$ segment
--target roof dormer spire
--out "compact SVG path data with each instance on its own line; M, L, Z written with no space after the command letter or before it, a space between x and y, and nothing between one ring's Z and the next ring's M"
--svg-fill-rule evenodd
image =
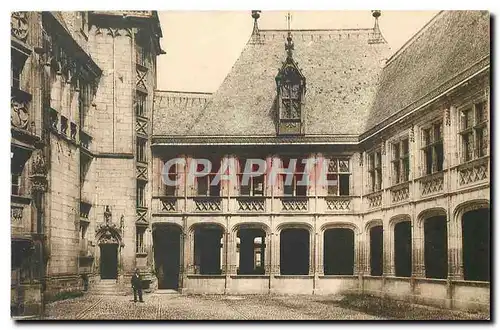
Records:
M252 37L252 43L257 44L261 43L260 33L258 25L258 20L260 17L261 10L252 10L252 18L254 19L254 23L252 33L251 39Z
M285 43L285 49L287 53L287 57L292 58L293 56L294 44L292 39L291 28L291 15L288 11L287 17L286 15L287 21L287 31L288 29L287 43Z
M374 31L377 32L377 31L380 32L378 21L378 19L381 15L381 11L379 10L372 10L372 15L375 19L374 27Z
M380 43L386 43L385 39L384 39L380 30L379 25L378 19L381 15L381 11L379 10L372 10L372 15L375 19L373 30L373 33L372 33L368 42L371 44Z

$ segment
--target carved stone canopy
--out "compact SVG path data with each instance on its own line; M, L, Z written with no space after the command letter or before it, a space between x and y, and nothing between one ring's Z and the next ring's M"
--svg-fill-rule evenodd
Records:
M117 244L124 247L121 236L120 232L116 225L114 224L101 223L96 229L96 239L99 245L104 244Z
M120 230L116 224L112 222L112 214L109 205L106 204L104 214L104 222L98 225L96 229L96 239L99 245L104 244L117 244L121 246L124 246L121 235Z

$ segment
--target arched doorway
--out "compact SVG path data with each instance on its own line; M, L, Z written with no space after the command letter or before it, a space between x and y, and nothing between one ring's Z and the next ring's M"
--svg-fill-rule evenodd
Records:
M324 249L323 253L324 259L324 275L354 275L354 231L350 228L331 228L324 231Z
M265 229L249 227L243 227L238 229L237 234L237 271L237 275L261 275L265 274L265 259L266 247L265 242L266 234Z
M224 229L222 226L214 224L197 224L194 228L194 266L196 274L207 275L222 275L222 258L224 243L223 245L224 237Z
M376 225L371 227L369 232L370 238L370 276L382 276L383 272L383 225Z
M106 206L104 214L105 222L100 224L97 228L96 233L96 239L100 248L100 259L99 266L101 279L117 279L118 277L119 253L120 249L123 245L120 232L122 230L122 226L118 227L111 221L111 214L109 206Z
M462 223L463 265L464 279L474 281L490 281L490 209L486 207L465 212L462 217Z
M158 289L172 289L177 290L179 287L179 281L181 262L181 243L182 245L181 236L182 232L180 227L176 225L166 224L156 224L153 228L153 243L156 275L158 279Z
M280 231L280 271L281 275L309 275L309 264L310 258L309 254L310 244L310 234L308 230L304 228L286 228Z
M100 244L100 267L101 279L117 279L118 261L118 244L114 243L115 244Z
M398 223L394 227L394 258L395 276L400 277L410 277L412 273L412 248L411 225L411 221L403 221Z

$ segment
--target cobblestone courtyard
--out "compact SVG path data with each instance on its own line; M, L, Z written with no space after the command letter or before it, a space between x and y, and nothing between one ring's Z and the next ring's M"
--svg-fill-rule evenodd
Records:
M309 319L380 319L376 317L360 312L339 307L332 303L333 297L305 296L292 297L288 296L254 295L248 296L192 295L171 294L147 294L145 298L145 303L134 303L132 296L105 296L89 295L73 299L55 302L47 305L46 312L46 319L135 319L150 320L154 319L175 320L237 320L248 319L281 320L294 319L298 320Z
M340 301L343 296L308 296L304 295L296 296L256 295L237 296L221 295L183 295L176 293L162 294L157 293L145 295L145 303L134 303L131 296L108 296L88 295L73 299L59 301L46 305L46 319L116 320L121 319L134 320L381 320L385 318L348 308L342 307ZM397 316L393 318L404 319L484 319L488 317L460 312L441 310L422 306L411 308L401 306L397 312L402 313L403 317Z

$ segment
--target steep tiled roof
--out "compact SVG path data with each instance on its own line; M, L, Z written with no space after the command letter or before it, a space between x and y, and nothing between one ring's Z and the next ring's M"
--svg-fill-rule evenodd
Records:
M154 98L154 105L152 122L154 135L182 135L189 131L196 123L198 116L206 106L212 95L211 93L191 92L165 91L155 91Z
M373 37L373 29L342 30L296 30L292 31L295 48L293 56L307 80L305 103L305 135L326 134L361 134L376 90L376 85L381 69L381 60L387 57L389 48L386 43L368 43L369 39ZM284 45L287 31L279 30L260 30L260 43L250 39L230 72L214 95L210 103L203 107L192 106L176 109L174 105L165 107L165 101L156 104L156 115L170 117L172 121L162 124L162 132L155 130L154 134L202 136L217 135L235 136L262 135L276 135L275 122L277 113L274 109L276 93L275 77L286 57Z
M306 136L323 137L334 140L343 135L360 135L361 140L380 128L424 104L461 81L489 65L490 47L489 13L477 11L446 11L439 14L411 39L385 63L389 50L387 44L369 42L377 39L373 29L331 30L298 30L292 31L295 48L293 56L307 80L307 91L305 99L305 112ZM192 138L199 136L243 137L247 136L263 137L276 136L276 113L274 106L276 91L274 78L286 57L284 46L287 30L260 30L260 42L254 38L250 39L230 72L214 95L195 105L181 102L156 101L155 116L160 124L155 123L154 134L164 139L170 136L183 136Z
M489 64L490 46L490 37L489 16L488 12L472 11L445 11L437 15L421 32L417 34L399 51L389 60L382 74L374 103L367 121L366 130L374 129L412 110L443 92L480 69Z

